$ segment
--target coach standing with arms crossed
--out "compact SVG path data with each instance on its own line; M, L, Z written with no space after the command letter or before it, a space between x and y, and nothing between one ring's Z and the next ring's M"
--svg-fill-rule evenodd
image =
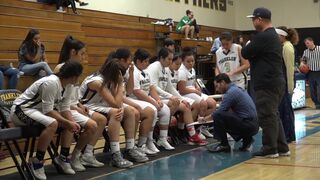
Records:
M285 91L285 81L283 69L282 46L278 36L275 30L272 26L271 19L271 12L265 8L256 8L252 15L246 17L252 18L253 25L258 32L253 38L249 44L242 49L241 53L245 59L249 59L251 66L251 79L254 85L254 90L256 97L256 105L259 121L259 125L262 129L262 143L263 145L260 151L252 154L257 157L275 158L279 156L289 156L290 152L286 140L282 124L279 115L278 108Z

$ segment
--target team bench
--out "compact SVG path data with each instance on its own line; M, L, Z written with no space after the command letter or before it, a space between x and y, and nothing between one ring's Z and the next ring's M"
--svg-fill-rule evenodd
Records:
M31 170L29 165L27 161L27 156L29 151L29 158L33 156L35 145L36 139L40 134L42 130L42 127L38 127L34 126L30 127L10 127L9 122L9 118L10 110L14 100L22 93L17 90L0 90L0 121L1 125L0 132L0 143L4 143L10 155L14 162L17 169L21 177L21 179L30 180L36 179ZM59 141L59 134L56 143L52 142L50 143L50 147L48 148L48 152L51 158L55 157L57 154L57 149ZM19 140L25 140L24 149L21 148L18 143ZM19 163L18 158L21 158ZM31 145L29 144L31 139ZM57 169L58 167L54 164ZM17 159L16 152L18 156Z

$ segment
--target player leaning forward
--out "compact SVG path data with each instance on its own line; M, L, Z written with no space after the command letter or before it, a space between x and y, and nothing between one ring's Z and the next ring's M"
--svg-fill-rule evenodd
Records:
M71 61L65 63L60 69L59 73L48 76L40 79L35 82L14 101L11 111L11 118L16 126L43 126L44 128L39 137L37 148L36 156L31 159L31 168L34 174L37 178L42 180L47 178L46 177L43 166L45 153L56 132L58 125L64 128L62 135L61 147L63 148L59 157L55 158L55 160L61 168L69 169L69 174L73 174L75 173L72 169L68 159L68 153L65 149L69 150L68 139L72 138L74 132L79 132L80 128L79 122L72 117L70 110L70 87L78 82L78 79L82 72L82 66L79 62ZM90 139L94 134L97 127L94 121L92 121L93 125L88 126L84 126L86 134Z

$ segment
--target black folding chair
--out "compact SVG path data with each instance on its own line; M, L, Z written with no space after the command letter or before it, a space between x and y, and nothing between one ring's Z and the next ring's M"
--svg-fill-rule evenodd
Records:
M29 154L29 159L33 156L35 145L36 138L41 134L43 128L39 126L39 127L35 126L27 127L10 127L8 122L11 108L13 102L21 93L19 90L0 90L0 121L1 125L0 134L0 142L4 142L4 143L10 154L10 155L14 162L22 179L36 179L32 172L30 167L26 159L29 148L30 149ZM57 154L57 146L59 142L59 137L56 144L52 142L50 143L50 147L48 147L48 152L52 160ZM16 141L20 139L26 139L25 144L23 152ZM15 148L21 161L20 164L18 160L14 151ZM58 166L54 163L57 170ZM31 146L30 143L30 138L31 140ZM13 148L11 144L15 147Z

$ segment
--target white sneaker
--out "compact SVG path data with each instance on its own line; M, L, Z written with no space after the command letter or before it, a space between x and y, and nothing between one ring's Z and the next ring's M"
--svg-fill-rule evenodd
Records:
M31 158L30 166L31 170L37 179L41 180L45 180L47 179L44 169L43 162L40 162L37 158L33 158L32 160Z
M91 155L87 154L83 154L80 160L82 165L90 167L103 167L104 165L104 163L100 162L96 159L94 155L90 154Z
M78 157L72 160L71 161L70 163L73 170L77 172L81 172L86 170L86 169L82 164L80 160L80 157Z
M207 127L203 126L201 126L200 129L200 133L206 136L207 137L211 138L214 136L208 131Z
M166 150L170 151L176 149L170 145L166 139L162 138L160 138L157 143L158 146L161 147L162 147Z
M58 7L60 8L55 11L61 13L66 13L65 9L64 11L62 7Z
M140 156L146 157L148 155L137 146L134 146L133 150L134 148L138 153Z
M70 160L68 158L64 160L60 159L62 158L60 155L58 158L57 156L54 160L54 162L61 168L59 169L63 171L63 173L71 175L74 175L75 173L75 172L72 168L70 164Z
M199 133L199 136L201 140L206 140L206 137L201 133Z
M139 151L144 153L145 154L149 156L152 156L157 154L157 152L155 152L150 149L145 145L147 144L145 144L140 147L138 147L138 149Z
M155 146L153 141L148 141L147 144L147 148L152 151L157 153L161 151Z
M292 154L290 153L292 152L288 151L284 153L280 153L279 151L279 156L290 156Z

